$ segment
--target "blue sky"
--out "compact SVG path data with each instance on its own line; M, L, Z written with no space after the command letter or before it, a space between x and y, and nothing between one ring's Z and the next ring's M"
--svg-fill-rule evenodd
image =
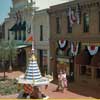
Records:
M7 17L10 10L10 8L12 5L12 0L0 0L0 23L1 23L5 20L3 19ZM41 9L48 8L49 6L57 4L66 2L67 1L72 1L70 0L35 0L36 2L36 6L37 6Z
M4 17L5 19L8 15L9 10L10 12L10 6L12 6L12 4L11 0L0 0L0 22L1 24L4 20Z

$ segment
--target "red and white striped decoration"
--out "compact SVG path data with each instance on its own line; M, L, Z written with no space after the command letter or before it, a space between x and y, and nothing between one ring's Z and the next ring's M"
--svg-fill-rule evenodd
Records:
M100 47L93 45L89 46L87 46L88 50L89 51L90 55L94 55L98 52L98 48Z
M59 40L58 43L60 49L62 49L66 48L67 44L67 40Z
M78 42L76 45L72 42L71 43L71 54L72 52L73 56L76 56L78 52L79 44Z

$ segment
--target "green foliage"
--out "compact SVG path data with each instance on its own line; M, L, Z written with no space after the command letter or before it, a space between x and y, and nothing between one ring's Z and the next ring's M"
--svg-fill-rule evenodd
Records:
M2 60L6 61L6 60L10 61L14 61L16 57L17 53L16 42L13 40L9 41L1 40L0 43L0 60Z
M8 43L7 42L2 40L0 43L0 60L4 60L8 59L8 52L7 51L8 47Z
M0 95L7 95L17 93L17 82L13 79L7 79L4 81L0 81Z

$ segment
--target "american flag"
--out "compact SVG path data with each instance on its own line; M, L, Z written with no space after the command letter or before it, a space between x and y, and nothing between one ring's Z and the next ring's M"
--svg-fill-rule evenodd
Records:
M76 23L76 18L74 10L71 9L71 7L68 8L68 13L70 25L72 28L72 26L74 23L75 21Z
M76 7L76 14L77 24L80 24L81 22L81 9L79 3L78 3Z

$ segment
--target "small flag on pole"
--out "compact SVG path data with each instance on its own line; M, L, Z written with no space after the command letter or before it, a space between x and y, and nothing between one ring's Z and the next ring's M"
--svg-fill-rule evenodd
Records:
M25 41L26 42L32 42L33 39L31 34Z

